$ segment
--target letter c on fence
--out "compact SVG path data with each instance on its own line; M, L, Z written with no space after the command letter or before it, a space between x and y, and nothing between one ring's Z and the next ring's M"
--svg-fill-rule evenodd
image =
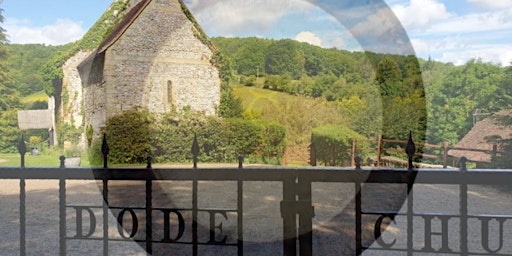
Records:
M376 242L381 246L384 248L388 249L392 247L396 242L398 240L394 239L391 243L385 243L381 237L382 233L381 231L382 223L385 218L389 218L392 222L392 223L396 224L396 223L393 217L389 215L381 215L377 220L375 224L374 230L374 234Z

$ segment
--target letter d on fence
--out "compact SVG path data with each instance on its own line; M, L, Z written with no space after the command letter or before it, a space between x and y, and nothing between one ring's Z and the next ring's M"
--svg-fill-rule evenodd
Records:
M75 206L77 207L72 207L75 209L76 213L76 233L75 238L87 238L91 236L94 234L96 227L96 218L93 211L88 207L83 207ZM83 215L84 211L88 214L89 220L89 230L87 234L83 234Z

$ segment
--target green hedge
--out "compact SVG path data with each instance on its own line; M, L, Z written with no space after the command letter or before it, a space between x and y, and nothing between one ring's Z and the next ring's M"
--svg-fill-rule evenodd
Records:
M285 144L285 128L276 124L238 119L224 119L216 117L206 117L202 115L191 113L175 114L177 113L167 114L157 118L148 111L131 110L110 118L102 132L106 134L110 150L109 162L113 164L127 164L144 163L147 155L151 155L155 163L183 163L192 161L191 149L194 136L197 136L200 149L198 160L202 162L236 162L239 154L244 155L247 162L270 163L274 164L279 163L284 152ZM91 148L91 162L95 165L101 165L101 155L100 151L101 138L96 138Z
M354 138L361 139L365 137L345 126L325 125L313 129L311 137L312 149L316 157L316 161L322 163L327 166L350 166L351 160L351 156L352 142Z

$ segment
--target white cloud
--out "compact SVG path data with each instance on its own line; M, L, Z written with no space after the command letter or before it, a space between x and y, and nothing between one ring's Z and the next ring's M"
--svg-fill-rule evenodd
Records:
M413 54L413 50L406 32L401 25L399 21L390 9L386 7L382 7L367 15L358 23L348 29L360 43L365 50L383 53L402 54L406 55Z
M510 19L510 13L506 10L502 10L502 11L475 13L468 14L463 16L455 17L444 22L435 24L426 31L431 34L436 33L457 34L481 32L486 32L512 29L512 19Z
M477 59L479 58L486 62L490 62L504 66L508 66L512 60L512 46L507 44L474 43L468 42L468 39L464 37L454 36L450 36L440 39L415 39L411 40L418 56L425 59L431 57L437 61L450 62L456 65L460 65L464 64L471 59Z
M512 1L508 0L466 0L471 4L473 4L478 7L487 10L499 10L501 9L512 8Z
M318 36L313 33L309 31L304 31L302 32L301 32L295 36L295 40L301 42L305 42L311 44L311 45L322 46L322 41Z
M423 28L427 27L434 22L446 19L454 15L447 12L446 8L443 3L440 3L436 0L411 0L409 4L405 5L399 4L392 6L393 11L402 24L406 29L416 29Z
M268 31L280 19L292 13L301 12L308 12L317 7L307 2L299 0L285 0L281 1L267 0L195 0L189 0L185 2L203 28L211 35L230 35L237 34L249 31L256 31L260 33Z
M457 65L461 65L465 63L471 59L477 59L479 58L486 62L490 62L504 66L509 66L512 59L512 46L508 45L480 45L461 49L452 49L451 51L447 51L443 52L440 61L447 62L451 62Z
M393 2L393 10L406 29L416 52L419 57L426 58L430 56L439 61L450 62L459 65L466 63L469 59L480 58L484 61L500 64L505 66L509 64L512 59L512 48L509 44L512 27L512 1L508 0L502 1L480 0L465 0L479 8L473 9L465 7L467 12L462 12L458 9L454 9L458 14L448 12L444 4L450 0L414 0L406 1L398 0Z
M81 39L86 32L80 24L70 20L58 19L55 23L41 27L33 27L29 21L25 20L19 20L6 18L5 27L11 43L20 44L28 44L32 43L36 44L57 45L65 44L71 42Z

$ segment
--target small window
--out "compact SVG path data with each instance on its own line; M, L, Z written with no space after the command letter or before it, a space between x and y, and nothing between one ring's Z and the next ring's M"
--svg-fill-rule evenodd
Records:
M173 103L172 92L173 88L172 90L173 84L172 86L172 81L168 80L170 81L167 81L167 105L171 107L172 107Z

